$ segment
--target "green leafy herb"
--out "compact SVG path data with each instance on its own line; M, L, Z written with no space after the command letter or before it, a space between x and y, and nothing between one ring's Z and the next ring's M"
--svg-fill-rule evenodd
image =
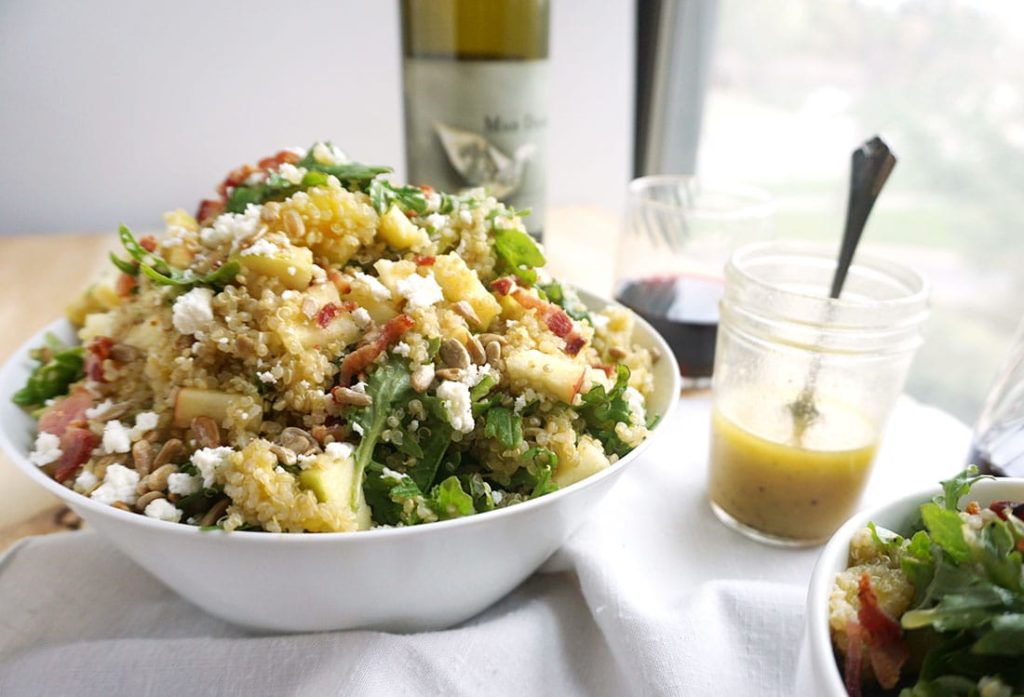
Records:
M485 437L494 438L507 450L518 448L523 441L522 424L522 418L507 407L493 406L486 412L484 433Z
M83 377L84 351L81 346L67 347L54 335L49 333L45 336L46 346L31 350L30 357L39 363L33 370L24 386L13 395L12 400L21 407L30 408L41 406L48 400L68 393L70 385Z
M934 498L934 502L950 511L958 511L958 501L968 493L972 486L978 481L984 479L994 479L989 475L978 475L978 469L975 465L971 465L966 469L959 473L951 479L940 482L944 490L944 494Z
M517 473L520 477L526 479L525 483L531 488L530 498L536 498L552 492L558 490L558 486L553 480L553 474L558 464L558 457L554 452L546 448L532 447L524 453L523 458L527 465L526 469Z
M620 364L616 366L616 382L609 391L602 385L596 385L582 396L582 405L577 409L586 422L588 433L598 439L602 444L606 453L623 456L633 448L621 440L615 432L615 428L618 423L629 423L631 418L631 409L623 395L629 383L630 372L627 366Z
M456 476L451 476L442 481L431 493L431 503L432 507L441 519L448 519L475 514L475 509L472 496L464 491L459 480Z
M429 203L423 190L414 186L396 186L382 179L375 179L369 183L368 192L372 204L379 214L384 214L392 205L396 205L404 212L412 212L422 216L428 211Z
M146 251L137 241L127 226L122 224L119 229L119 236L123 246L134 262L121 259L112 254L110 257L115 266L123 272L132 275L142 274L161 285L185 287L204 286L221 287L232 282L240 270L240 264L236 261L229 261L215 271L202 276L197 276L190 270L182 271L171 266L156 254Z
M499 273L513 273L525 283L532 284L536 281L537 275L534 267L541 267L546 263L546 259L537 244L530 235L516 228L499 227L496 218L493 227L496 253L499 261Z
M317 161L313 154L311 147L306 156L295 165L307 169L300 183L296 184L275 172L271 172L264 181L237 186L231 191L226 203L226 211L232 213L243 213L249 204L260 205L269 201L278 201L283 200L300 191L304 191L312 187L326 184L329 176L334 176L348 189L365 190L378 175L393 171L388 167L370 166L352 162L336 164L324 164Z
M394 358L372 370L367 380L366 393L373 398L369 406L350 410L348 419L362 428L362 436L354 455L355 461L354 486L351 497L351 504L354 510L357 503L359 489L362 485L364 470L372 459L374 451L394 404L409 390L409 372L404 360Z
M958 563L963 562L970 558L971 551L964 538L962 529L963 521L957 511L941 508L937 503L928 503L921 506L921 514L925 525L933 541L941 547Z

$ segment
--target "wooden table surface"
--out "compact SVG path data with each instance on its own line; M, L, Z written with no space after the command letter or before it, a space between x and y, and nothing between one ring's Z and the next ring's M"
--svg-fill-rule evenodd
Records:
M4 272L0 277L0 296L7 300L0 307L0 363L4 362L30 336L63 314L64 307L104 269L109 267L108 252L120 247L113 232L104 234L38 235L0 238L0 259L4 260ZM616 216L599 207L567 206L552 208L548 214L545 243L551 274L569 280L579 287L604 295L610 292L614 262L614 246L619 224ZM0 454L0 552L21 537L65 529L75 523L62 512L57 500L33 484Z

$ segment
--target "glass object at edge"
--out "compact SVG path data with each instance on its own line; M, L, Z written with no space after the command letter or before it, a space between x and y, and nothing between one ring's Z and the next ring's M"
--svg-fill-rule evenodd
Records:
M775 209L771 197L764 191L751 187L705 182L696 177L683 175L657 175L634 179L628 186L626 216L617 254L615 292L617 300L635 311L654 326L671 346L680 366L684 389L698 389L710 386L719 316L718 306L724 290L724 266L732 251L746 243L771 238Z
M975 428L969 464L976 464L982 472L999 476L1024 477L1024 320L1022 320L1015 333L1010 351L989 393Z
M748 246L736 252L727 268L713 387L711 441L708 470L708 493L714 513L727 525L758 541L790 546L809 546L823 543L856 510L891 408L900 394L914 354L921 342L921 326L928 314L928 287L917 271L861 251L850 271L840 300L827 298L836 263L832 246L779 241ZM800 394L810 383L817 413L798 428Z

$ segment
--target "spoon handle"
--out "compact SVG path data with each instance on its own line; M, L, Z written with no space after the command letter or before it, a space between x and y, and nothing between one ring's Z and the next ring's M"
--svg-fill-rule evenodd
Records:
M897 161L887 145L876 135L853 152L851 164L851 179L845 228L839 257L830 293L830 298L839 298L856 249L862 235L867 219L882 188L886 182Z

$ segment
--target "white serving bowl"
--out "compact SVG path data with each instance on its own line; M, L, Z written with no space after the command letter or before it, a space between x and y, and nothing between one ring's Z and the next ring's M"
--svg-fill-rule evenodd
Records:
M843 677L836 664L830 639L828 598L836 574L847 568L849 547L852 536L870 521L904 535L918 517L919 506L942 492L941 487L935 486L901 498L893 502L859 514L847 521L833 536L821 552L811 578L807 599L804 630L797 667L796 696L847 697ZM1005 478L996 480L986 480L975 483L965 500L976 500L984 507L996 500L1010 500L1024 502L1024 479Z
M290 534L202 531L193 526L164 522L101 504L59 485L29 461L37 423L9 400L11 395L24 384L32 365L27 352L41 344L46 330L70 342L75 336L69 323L59 320L24 344L0 370L0 444L17 468L60 499L131 559L192 603L230 622L253 629L296 632L365 628L404 632L445 628L468 619L503 597L528 577L585 521L589 512L626 469L646 452L652 440L666 434L680 389L679 369L669 347L651 326L638 317L634 341L657 350L662 358L654 366L655 391L647 409L663 416L649 439L613 466L555 493L504 509L426 525L348 533ZM581 293L582 300L590 307L602 307L609 303Z

